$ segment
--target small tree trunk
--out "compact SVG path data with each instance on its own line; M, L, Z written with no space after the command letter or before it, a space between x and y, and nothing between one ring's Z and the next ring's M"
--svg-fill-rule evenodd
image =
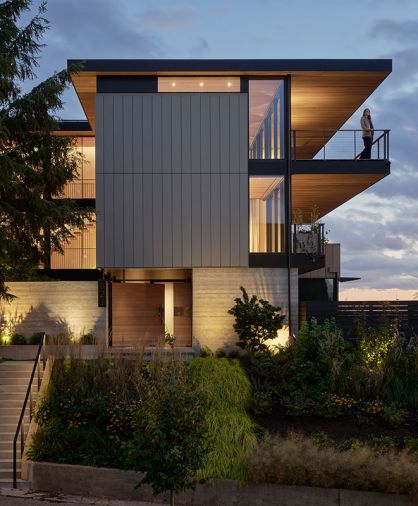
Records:
M170 506L175 506L174 503L174 493L171 489L170 494Z

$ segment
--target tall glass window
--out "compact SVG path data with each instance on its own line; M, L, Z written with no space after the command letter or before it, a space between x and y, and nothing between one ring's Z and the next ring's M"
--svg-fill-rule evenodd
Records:
M51 255L51 269L96 269L96 224L95 221L86 224L85 228L81 230L78 229L73 231L73 236L67 243L63 244L63 254L54 251Z
M75 150L83 155L83 158L78 168L78 177L66 185L63 192L62 198L83 199L85 198L90 199L95 198L96 194L95 181L95 137L80 137L76 139Z
M285 192L284 177L256 177L250 177L249 191L250 205L250 222L249 226L250 246L250 252L255 253L279 253L285 251L284 239L285 221Z
M284 84L283 80L249 79L249 159L279 159L284 157Z

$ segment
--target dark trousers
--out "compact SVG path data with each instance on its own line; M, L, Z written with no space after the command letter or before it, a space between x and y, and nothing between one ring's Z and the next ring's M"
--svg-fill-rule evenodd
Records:
M372 138L371 136L367 137L363 137L364 146L364 150L361 153L359 157L361 159L369 159L371 158Z

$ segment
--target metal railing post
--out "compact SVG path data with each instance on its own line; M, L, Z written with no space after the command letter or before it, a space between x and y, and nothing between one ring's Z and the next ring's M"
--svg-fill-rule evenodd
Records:
M17 489L17 442L20 435L20 457L22 458L24 450L25 440L25 426L24 418L28 404L29 402L30 413L29 417L31 421L33 405L32 394L32 386L35 378L35 374L38 373L38 394L41 383L39 364L45 340L45 333L40 343L38 349L32 370L27 390L25 396L22 408L17 426L13 440L13 487Z
M353 130L354 138L354 158L356 158L356 154L357 150L356 145L356 130Z

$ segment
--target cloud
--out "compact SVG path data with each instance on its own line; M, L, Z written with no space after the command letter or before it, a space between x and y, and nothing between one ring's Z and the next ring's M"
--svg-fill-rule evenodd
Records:
M198 58L203 56L207 53L209 49L209 45L206 39L204 38L200 38L196 44L191 48L190 52L190 56L193 58Z
M191 7L187 6L183 6L181 7L175 7L170 9L166 8L159 8L155 7L146 9L140 13L140 22L142 26L158 30L175 29L182 28L191 24L195 13Z
M370 31L370 35L373 37L383 37L390 40L402 43L418 42L418 19L410 20L396 21L392 19L379 19L374 25Z

